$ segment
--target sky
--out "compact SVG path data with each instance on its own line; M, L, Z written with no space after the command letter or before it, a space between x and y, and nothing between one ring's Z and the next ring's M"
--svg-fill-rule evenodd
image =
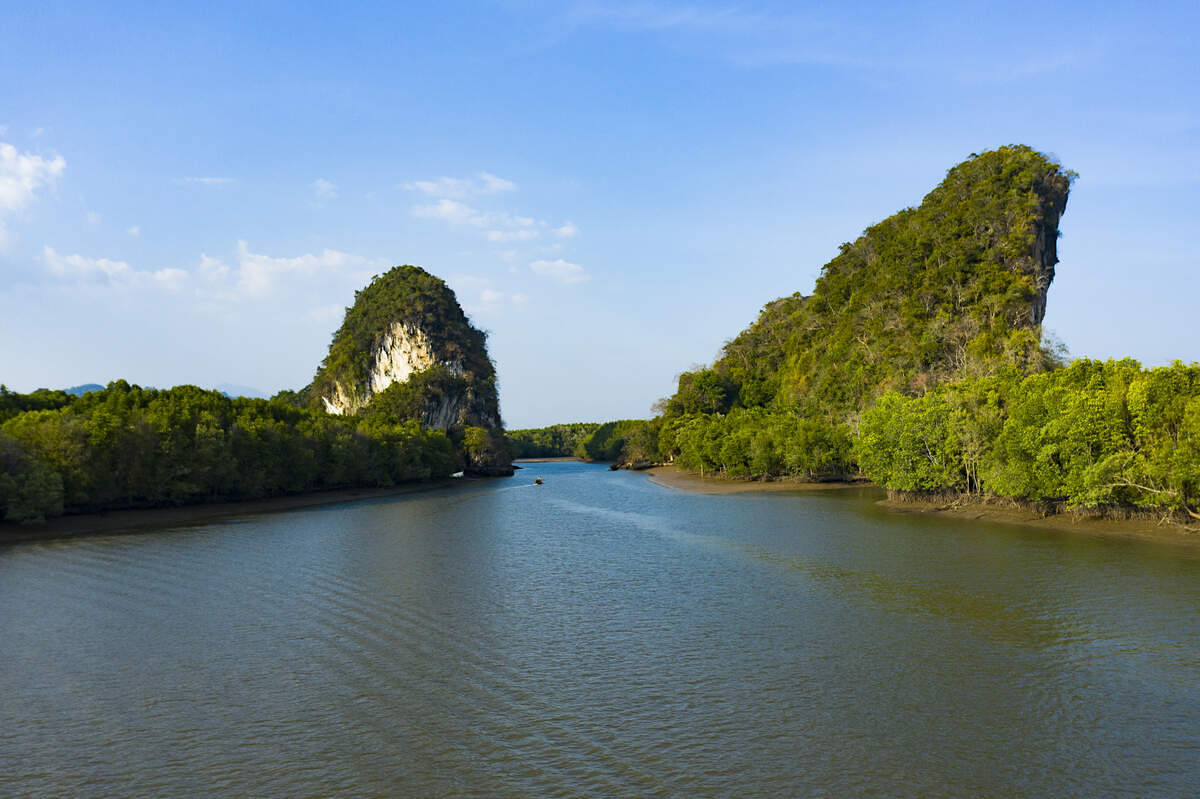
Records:
M0 381L18 392L124 379L147 386L240 384L269 393L308 384L357 289L394 264L418 264L449 283L476 326L486 330L509 428L646 416L683 370L708 362L775 297L810 290L823 265L868 226L922 199L954 165L975 153L1018 142L1047 153L1078 173L1061 226L1060 259L1044 325L1076 357L1134 357L1149 366L1200 359L1200 43L1200 4L832 3L514 2L487 3L6 4L0 29Z

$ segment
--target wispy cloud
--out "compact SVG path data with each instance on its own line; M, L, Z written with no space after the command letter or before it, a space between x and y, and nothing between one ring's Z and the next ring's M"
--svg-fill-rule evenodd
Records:
M134 225L127 228L127 234L135 238L140 236L141 232L141 228L137 225Z
M528 297L524 293L508 291L494 287L492 279L471 275L453 275L447 281L455 291L461 304L470 313L494 313L508 307L519 307L528 302Z
M454 225L465 225L481 229L488 240L496 243L519 241L529 241L540 236L539 227L544 227L545 223L532 218L516 215L503 211L482 211L457 200L441 199L435 203L416 206L411 211L416 218L439 220Z
M23 210L33 201L37 192L57 180L66 168L66 162L59 154L48 160L39 155L19 152L12 144L0 142L0 249L4 249L8 238L6 218Z
M233 183L236 179L229 177L184 177L177 179L176 182L184 184L194 184L208 186L221 186Z
M151 284L174 292L183 287L189 276L185 270L170 268L155 270L136 270L126 262L107 258L93 258L78 254L62 255L49 246L44 246L41 259L49 273L59 279L80 282L98 282L116 285Z
M502 243L529 241L538 238L540 234L538 230L529 228L524 229L506 230L490 230L486 231L485 236L489 242Z
M371 267L372 262L364 257L325 248L320 254L307 254L295 257L276 257L251 252L246 241L238 241L238 266L236 286L239 291L250 296L262 296L268 294L280 280L291 278L311 278L323 272L337 272Z
M583 267L578 264L569 262L563 259L539 260L531 262L529 266L532 271L539 275L551 278L562 284L572 284L579 283L589 280L590 276Z
M291 297L314 293L316 286L335 287L361 284L374 272L386 268L385 262L330 249L292 257L282 257L253 252L246 241L238 241L235 261L231 266L219 259L202 253L197 265L190 270L177 268L139 269L124 260L75 254L63 254L48 246L44 246L41 259L47 273L61 283L107 287L111 289L135 289L156 288L169 291L190 290L201 300L219 305L268 300L282 302Z
M516 191L517 186L514 182L496 176L487 172L481 172L470 178L441 177L433 180L414 181L404 184L404 188L413 191L418 191L431 197L459 199Z
M319 178L312 182L313 190L318 200L330 200L335 199L339 196L337 185L323 178Z

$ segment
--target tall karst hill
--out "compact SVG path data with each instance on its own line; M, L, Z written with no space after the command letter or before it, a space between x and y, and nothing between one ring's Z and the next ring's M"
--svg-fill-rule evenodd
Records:
M917 208L908 208L872 226L825 266L810 297L797 294L768 303L757 321L726 345L713 367L681 375L678 391L667 403L667 416L728 411L736 407L776 406L836 418L859 412L887 389L917 394L943 381L987 374L1008 364L1027 372L1045 369L1054 359L1041 345L1041 324L1057 259L1058 226L1074 174L1027 146L1015 145L976 155L954 167Z
M455 434L475 427L500 436L501 426L495 371L486 349L486 334L472 326L458 303L454 292L441 280L417 266L396 266L357 292L307 393L312 403L331 413L420 421L425 427L446 430Z

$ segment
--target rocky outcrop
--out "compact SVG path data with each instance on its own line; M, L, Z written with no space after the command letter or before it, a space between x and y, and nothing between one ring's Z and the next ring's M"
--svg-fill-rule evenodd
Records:
M430 336L417 326L394 321L379 337L371 352L370 365L362 383L347 385L339 381L334 381L326 394L319 396L327 413L354 414L367 405L375 395L379 394L395 383L407 381L413 374L423 372L436 365L444 368L453 375L461 376L465 370L461 359L439 359ZM456 410L447 403L441 403L430 426L446 429L456 418Z
M425 427L446 430L474 427L498 432L502 428L495 382L495 371L486 350L486 335L470 324L451 289L443 281L415 266L399 266L376 278L355 297L308 392L326 412L340 414L373 414L401 420L418 419Z

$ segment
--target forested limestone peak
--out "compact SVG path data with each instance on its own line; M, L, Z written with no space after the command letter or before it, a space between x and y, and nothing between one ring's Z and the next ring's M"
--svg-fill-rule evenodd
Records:
M1074 174L1027 146L1014 145L975 155L949 170L944 180L915 208L907 208L869 228L824 266L811 295L794 294L768 304L757 321L725 346L713 368L682 374L676 394L666 402L667 416L721 412L740 407L774 406L837 418L860 412L888 389L916 395L947 380L984 376L1009 365L1030 373L1052 364L1055 355L1042 345L1040 328L1057 259L1058 225Z
M310 387L308 395L326 411L343 414L362 413L418 419L429 428L474 427L497 429L501 426L493 365L486 351L486 334L471 325L452 291L443 281L417 266L396 266L357 292Z

